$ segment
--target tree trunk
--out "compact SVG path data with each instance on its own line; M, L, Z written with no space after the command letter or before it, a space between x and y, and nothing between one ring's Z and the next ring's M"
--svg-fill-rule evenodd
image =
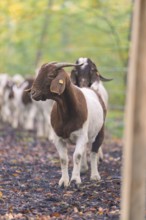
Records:
M42 26L42 30L41 32L39 41L37 50L36 54L35 63L35 67L36 69L42 57L43 51L43 47L45 42L44 41L44 40L46 36L49 23L50 17L51 17L49 13L48 12L49 10L52 6L53 0L48 0L48 4L45 16L44 17L44 22Z
M123 179L122 194L122 204L121 202L122 211L121 220L144 220L145 212L145 200L146 196L145 189L146 167L146 118L145 120L146 112L146 64L145 60L146 56L146 30L145 26L146 22L146 0L135 0L134 9L133 19L132 36L132 44L130 58L128 77L127 105L126 114L126 127L125 134L124 157Z

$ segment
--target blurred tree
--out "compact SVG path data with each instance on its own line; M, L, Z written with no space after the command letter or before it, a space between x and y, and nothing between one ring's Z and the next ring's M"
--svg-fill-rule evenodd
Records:
M105 85L111 92L111 98L110 102L115 105L119 102L122 106L124 102L125 92L124 77L125 75L128 57L129 41L129 30L131 10L131 3L127 4L127 0L115 1L117 0L94 0L90 1L86 0L44 0L40 1L32 0L27 0L23 1L19 0L7 0L3 1L0 1L0 56L0 72L7 72L10 74L14 74L18 72L24 75L30 74L34 74L35 68L44 62L48 62L53 60L74 62L79 57L90 57L97 65L100 71L106 76L114 78L114 81ZM111 90L114 86L115 91Z
M40 39L39 41L37 50L36 55L35 63L35 67L37 67L41 59L43 51L43 47L45 42L45 39L47 32L48 27L51 14L49 14L49 9L50 11L52 6L53 0L48 0L48 8L47 6L46 12L44 16L44 22L42 26L42 30L40 35Z

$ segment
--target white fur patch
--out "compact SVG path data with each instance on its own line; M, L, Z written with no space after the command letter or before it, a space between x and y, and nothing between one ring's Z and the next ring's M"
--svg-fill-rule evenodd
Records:
M88 116L87 120L88 126L87 130L88 134L88 141L91 143L93 143L97 135L101 129L103 125L104 119L104 115L102 107L95 92L90 89L86 88L81 88L81 90L83 93L85 97L87 104L88 112Z
M91 180L98 180L98 182L101 178L98 171L98 166L99 154L95 153L96 152L91 152L91 157L90 155L91 163Z
M94 82L91 86L91 88L98 92L100 93L98 94L100 94L103 101L107 109L108 105L108 94L106 90L101 81L99 82L95 81L97 82Z
M79 64L83 63L83 66L82 64L81 69L83 69L88 65L87 60L87 58L82 58L82 57L78 59Z

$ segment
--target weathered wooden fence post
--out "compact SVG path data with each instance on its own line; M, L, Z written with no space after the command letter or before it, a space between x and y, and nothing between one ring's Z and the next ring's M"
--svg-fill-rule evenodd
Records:
M124 147L123 170L123 186L122 184L121 220L143 220L145 213L145 200L146 196L145 187L146 165L146 0L135 0L134 7L134 11L132 33L132 39L129 68L128 77L127 100L126 112L125 117L125 142Z

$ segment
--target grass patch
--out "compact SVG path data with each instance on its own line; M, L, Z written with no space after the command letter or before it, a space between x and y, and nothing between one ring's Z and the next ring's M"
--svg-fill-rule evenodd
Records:
M107 115L106 122L106 127L108 131L112 136L112 137L121 138L123 137L124 125L124 119L123 121L124 116L124 112L119 110L110 110Z

